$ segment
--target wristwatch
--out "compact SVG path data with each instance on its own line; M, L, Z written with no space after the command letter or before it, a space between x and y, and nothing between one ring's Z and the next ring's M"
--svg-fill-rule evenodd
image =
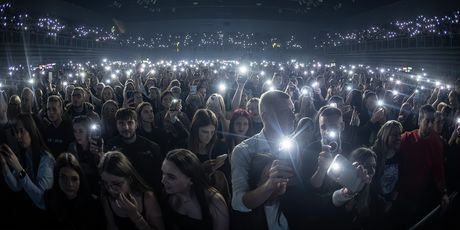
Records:
M26 171L25 170L21 170L21 171L17 173L17 175L19 179L23 179L26 175Z

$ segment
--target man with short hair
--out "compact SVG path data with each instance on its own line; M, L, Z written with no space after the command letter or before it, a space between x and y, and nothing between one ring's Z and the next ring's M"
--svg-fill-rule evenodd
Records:
M89 103L85 102L85 95L86 93L84 89L80 87L76 87L72 92L71 97L71 102L70 104L66 106L66 110L64 114L64 119L69 121L73 120L76 116L85 115L89 117L94 121L98 121L99 119L99 115L95 112L94 111L94 105L93 105Z
M71 122L62 118L63 110L62 100L58 95L53 95L48 97L46 108L46 112L48 121L45 125L44 131L43 135L47 146L50 150L52 154L56 157L63 152L67 151L68 146L74 139L72 126Z
M400 164L399 193L396 203L397 207L398 225L408 227L413 225L427 214L441 201L443 209L449 204L449 199L447 195L443 161L443 145L439 136L433 129L435 118L435 109L430 105L425 105L420 108L418 121L419 125L419 129L403 133L401 137L400 158Z
M271 164L269 178L262 184L254 189L250 188L249 181L249 175L252 158L259 153L270 153L278 158L280 157L279 144L282 139L290 135L294 129L294 106L288 94L275 90L264 93L261 98L259 109L263 124L263 128L261 132L237 145L233 151L231 160L233 189L232 206L235 210L242 212L250 212L259 207L264 207L267 225L269 230L278 229L289 229L288 222L281 211L278 217L279 203L275 202L270 205L265 203L274 195L275 196L282 194L286 187L289 180L293 175L293 171L292 167L285 164L278 160L276 160Z
M162 178L161 166L163 161L160 148L157 144L141 136L135 134L138 126L137 116L136 112L128 108L122 108L117 111L115 116L116 120L116 124L119 135L110 140L107 144L108 150L117 150L126 155L136 169L139 174L154 190L157 194L161 194L161 176Z

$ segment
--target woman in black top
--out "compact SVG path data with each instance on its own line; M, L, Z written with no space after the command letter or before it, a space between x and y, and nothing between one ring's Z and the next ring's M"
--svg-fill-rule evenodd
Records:
M56 180L52 188L46 191L44 196L45 204L47 210L53 218L56 228L65 230L104 229L104 222L102 208L99 201L95 197L91 195L86 183L85 177L75 156L69 153L62 153L56 160L54 171L54 177Z
M102 156L102 145L98 146L91 138L91 126L92 126L90 118L84 115L82 116L78 116L73 119L73 130L75 141L70 144L68 148L68 152L72 153L78 160L81 167L83 173L88 180L88 184L91 194L99 194L100 189L99 180L98 168L99 161ZM100 128L98 125L93 128Z
M121 230L128 229L137 229L141 230L148 229L164 229L161 211L155 196L152 191L138 174L126 156L120 152L113 151L105 154L101 162L99 169L103 186L101 196L107 224L109 229L117 229Z
M166 207L166 222L168 229L175 229L179 230L183 229L218 230L225 230L229 229L229 219L228 208L223 197L213 188L212 188L207 180L203 169L196 155L188 150L182 149L177 149L168 153L163 163L162 167L163 177L162 181L165 191L168 196Z
M146 102L143 102L136 107L136 111L138 119L138 128L137 133L142 136L158 144L160 144L160 138L162 134L162 131L155 122L155 118L154 114L153 109L150 103Z

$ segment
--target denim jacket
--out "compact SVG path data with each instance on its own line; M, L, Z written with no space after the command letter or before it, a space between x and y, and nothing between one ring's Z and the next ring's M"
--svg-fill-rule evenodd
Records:
M51 154L45 151L40 154L40 160L38 168L37 174L34 180L28 175L32 175L35 173L32 168L30 168L25 165L23 165L26 172L26 176L24 178L20 179L15 176L19 173L7 166L5 170L4 178L10 189L16 192L23 190L25 191L37 207L44 210L45 209L44 198L44 192L52 187L53 183L53 173L55 160Z

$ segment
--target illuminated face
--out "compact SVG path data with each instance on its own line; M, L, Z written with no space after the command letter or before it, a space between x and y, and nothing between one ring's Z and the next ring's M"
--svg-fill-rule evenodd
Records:
M54 122L60 119L62 114L62 110L61 105L59 102L50 102L48 103L47 104L47 116L49 120L49 121Z
M154 121L154 115L152 106L147 105L143 107L141 111L141 117L142 121L150 123L153 123Z
M173 97L171 94L168 94L163 97L161 102L163 107L166 109L169 109L172 103Z
M234 123L234 130L236 135L241 136L246 136L249 126L249 122L247 118L242 116L236 119Z
M108 88L105 88L102 93L102 97L103 101L112 100L114 99L112 91Z
M31 139L30 134L25 128L22 122L18 121L16 125L16 135L18 142L19 146L25 149L29 148L31 144Z
M76 143L80 145L86 145L89 141L89 132L88 127L86 127L82 124L77 123L73 125L73 131Z
M67 198L71 200L75 198L76 198L77 195L79 190L80 182L80 177L77 171L69 167L64 167L59 170L59 176L58 180L59 184L59 187L64 194L65 194Z
M431 133L433 129L435 120L435 114L433 113L422 113L421 117L419 117L419 129L420 133L423 138L427 138Z
M250 115L252 120L256 122L260 122L261 120L259 113L259 105L258 101L254 101L248 104L247 109Z
M116 199L120 197L120 194L128 194L130 191L129 183L124 177L120 177L109 173L105 171L101 174L101 181L103 185L107 192L111 197Z
M205 145L209 144L209 143L215 134L216 127L213 125L209 125L207 126L199 127L198 130L198 134L199 140L201 144Z
M388 148L391 149L395 150L395 151L399 150L401 143L401 134L399 128L394 127L390 132L388 137L387 138L387 143L386 143Z
M118 133L120 134L123 139L130 139L134 137L135 137L136 133L137 126L137 122L135 120L131 119L127 120L118 120L116 121Z
M84 91L77 89L73 91L72 94L71 98L72 104L75 107L79 107L83 106L84 101L85 99L85 95Z
M182 193L188 191L190 191L190 189L193 183L192 184L191 178L182 173L180 169L172 162L168 160L164 160L161 168L162 172L162 179L161 181L164 186L165 192L168 194L173 194Z

